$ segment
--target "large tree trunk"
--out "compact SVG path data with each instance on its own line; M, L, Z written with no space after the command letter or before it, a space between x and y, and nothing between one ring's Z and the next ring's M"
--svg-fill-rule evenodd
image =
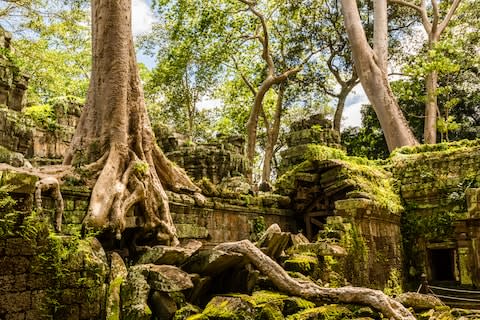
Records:
M368 98L373 106L378 118L385 136L389 150L391 151L399 147L418 144L418 143L401 111L389 85L387 75L383 69L382 62L378 58L368 43L363 29L355 0L342 0L342 9L344 16L346 30L352 50L354 64L360 80Z
M157 145L146 111L143 93L136 62L131 29L131 0L92 0L92 23L93 55L92 72L86 105L76 130L69 152L65 156L64 163L87 168L97 177L92 193L88 211L84 221L85 227L100 230L109 229L120 236L125 227L125 215L135 207L143 214L144 228L157 232L157 235L173 244L177 244L176 231L169 211L168 200L164 187L174 190L187 189L193 193L198 190L183 171L172 164L164 155Z
M386 74L388 74L387 66L388 58L388 24L387 5L387 1L383 0L373 0L374 16L374 22L373 47L377 60L378 67Z
M220 244L214 248L216 249L228 252L234 252L243 254L261 272L268 277L279 290L288 294L303 297L309 300L319 302L342 303L353 303L366 305L370 306L384 314L388 319L401 320L415 320L415 318L402 304L386 296L382 291L365 288L354 287L328 288L321 287L312 282L301 282L290 277L286 271L279 265L248 240L236 242Z

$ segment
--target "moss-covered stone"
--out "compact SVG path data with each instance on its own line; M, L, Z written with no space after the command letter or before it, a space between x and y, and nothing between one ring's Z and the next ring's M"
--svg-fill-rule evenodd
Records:
M308 255L306 253L302 254L295 254L284 262L284 266L286 270L290 271L299 272L305 275L309 275L313 273L318 266L319 263L316 255Z
M287 317L286 320L333 320L352 319L353 315L349 309L344 306L334 305L327 305L325 306L308 309L302 311Z
M240 296L230 297L232 296L216 296L208 303L203 312L203 315L207 316L209 320L210 319L219 320L255 320L255 310L254 305L250 302L248 298L246 299Z
M173 320L179 320L192 319L192 315L193 316L201 314L201 310L199 307L189 304L187 304L181 308L177 310L173 318Z
M35 185L38 180L37 176L26 173L13 171L9 170L2 170L0 173L0 186L8 186L8 190L9 192L29 194L33 194L35 191Z

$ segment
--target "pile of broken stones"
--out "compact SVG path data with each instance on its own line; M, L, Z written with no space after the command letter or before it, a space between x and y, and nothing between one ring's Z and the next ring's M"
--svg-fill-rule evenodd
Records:
M292 320L325 319L333 320L348 319L366 320L377 319L480 319L480 313L448 308L441 301L434 297L415 293L404 293L395 299L408 308L407 313L397 313L398 317L382 314L387 312L371 305L348 303L342 303L326 295L311 299L292 294L272 277L265 277L265 265L270 265L273 260L280 261L284 268L291 270L290 275L297 277L294 282L306 288L319 286L311 272L314 268L304 263L296 266L291 257L307 252L311 254L340 256L345 254L344 249L334 244L310 243L304 236L281 231L277 225L271 225L257 243L253 244L246 240L238 243L222 244L214 248L202 248L202 243L194 240L180 247L160 246L146 247L137 260L128 269L120 256L114 252L110 255L111 268L106 313L106 319L141 320L145 319L206 320L241 319L245 320L282 319ZM253 264L249 252L236 252L228 248L237 247L239 243L259 254L262 261ZM364 289L366 293L379 293L379 291ZM283 274L283 269L277 269L276 273Z

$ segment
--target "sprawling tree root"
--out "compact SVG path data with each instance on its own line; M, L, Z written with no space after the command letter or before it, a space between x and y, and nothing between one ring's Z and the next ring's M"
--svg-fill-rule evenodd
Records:
M103 230L110 229L119 239L127 224L126 217L129 212L135 211L135 216L140 218L140 223L135 223L135 227L143 227L145 231L157 231L157 237L175 246L178 242L175 227L169 211L168 200L165 189L194 193L200 191L190 180L184 171L172 164L165 156L157 145L146 111L142 87L137 67L131 29L131 0L92 0L92 20L93 60L87 101L68 152L65 157L64 164L82 167L91 173L94 184L87 214L83 222L87 229Z
M43 210L42 203L42 193L46 192L50 192L51 196L55 202L55 221L54 226L56 232L61 232L62 221L64 209L64 204L62 195L60 189L60 184L57 178L50 176L40 179L35 185L35 202L37 213L41 214Z
M269 277L280 291L293 295L303 297L311 301L335 303L356 303L370 306L382 313L390 319L399 320L415 320L415 318L405 307L395 300L390 298L380 291L366 288L354 287L330 288L324 288L319 286L312 282L301 282L290 277L285 270L272 259L266 255L258 248L254 244L247 240L236 242L224 243L214 247L216 249L228 252L234 252L243 254L246 257L264 274Z

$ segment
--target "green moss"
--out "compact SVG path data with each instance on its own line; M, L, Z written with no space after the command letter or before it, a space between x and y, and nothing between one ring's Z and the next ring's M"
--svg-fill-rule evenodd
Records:
M403 291L402 286L402 282L401 273L398 269L392 268L394 269L391 269L389 274L389 278L386 285L384 289L384 293L389 296L394 297L402 293Z
M324 306L308 309L301 311L286 318L288 320L331 320L352 319L352 312L347 308L343 306L333 305Z
M445 142L434 144L425 144L417 146L411 147L410 146L399 148L393 151L390 158L394 158L403 155L408 155L424 153L440 153L447 154L461 150L465 150L466 148L479 147L480 145L480 138L475 140L463 140L452 142Z
M264 303L256 309L256 319L261 320L279 320L284 319L281 308L276 304L274 303Z
M107 316L107 320L120 320L120 303L119 299L110 299L112 296L120 293L120 287L124 280L122 277L116 277L109 285L109 290L108 295L109 299L108 302L110 303L109 308L109 313Z
M275 292L264 290L260 290L262 291L257 291L253 292L252 296L252 300L251 300L254 305L258 305L266 303L270 303L281 302L283 300L288 298L288 296L277 292Z
M180 320L189 319L193 317L191 316L197 316L201 314L201 310L196 306L189 304L187 304L175 312L175 315L173 319L174 320Z
M356 225L352 224L351 226L344 235L340 242L343 247L347 249L347 255L344 260L344 267L343 273L347 279L353 282L354 285L368 283L369 278L368 271L368 266L369 256L368 247L365 240L360 233Z
M285 269L291 271L296 271L306 275L310 274L318 265L318 260L316 256L312 256L303 254L301 255L294 255L289 259L288 259L284 262L285 266Z
M284 300L284 304L283 313L285 315L291 315L296 313L302 310L314 308L316 307L315 303L299 297L288 297L288 298Z
M208 320L209 318L203 314L198 314L190 316L185 320Z
M280 177L276 184L277 189L282 193L289 194L295 191L296 187L296 176L303 172L315 169L315 163L328 160L333 160L342 167L341 171L337 174L337 182L340 184L347 182L353 186L354 190L368 196L376 204L385 208L390 212L395 213L400 213L403 209L399 194L395 187L395 182L391 173L385 170L384 164L364 158L347 156L345 152L341 150L324 146L312 144L308 146L305 156L306 161L300 164Z
M217 197L220 195L220 192L215 184L213 184L209 178L205 177L202 178L202 179L195 183L202 191L202 193L208 196L212 196Z
M219 303L209 303L206 307L203 313L205 315L209 318L228 319L242 319L240 314L236 309L231 307L229 303L230 302L226 300Z

